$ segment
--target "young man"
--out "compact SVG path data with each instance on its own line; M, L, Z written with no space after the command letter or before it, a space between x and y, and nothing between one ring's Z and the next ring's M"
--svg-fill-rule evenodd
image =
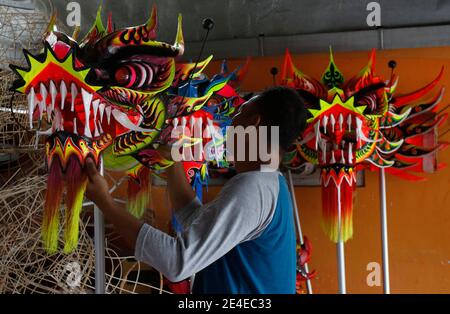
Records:
M185 178L182 165L177 163L167 170L168 192L177 219L184 230L174 238L140 221L127 212L117 207L109 193L106 181L97 171L94 164L90 159L86 168L89 178L87 195L103 212L107 220L113 224L129 246L134 249L136 259L149 264L162 273L171 281L177 282L196 274L193 287L193 293L295 293L296 271L296 238L293 220L293 210L290 195L284 178L277 169L261 169L270 164L270 160L265 162L259 160L235 160L235 167L238 174L226 183L219 194L212 202L202 205ZM280 160L283 153L299 135L306 125L306 112L303 101L293 89L279 87L266 90L243 105L240 112L233 118L233 126L249 127L274 126L279 128L279 151L276 159ZM269 140L267 144L273 151L277 145ZM244 143L247 149L251 146L248 140Z

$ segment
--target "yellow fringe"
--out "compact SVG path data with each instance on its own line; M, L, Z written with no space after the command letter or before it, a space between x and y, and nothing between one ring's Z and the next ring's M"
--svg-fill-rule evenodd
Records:
M129 198L127 202L127 207L130 213L136 217L136 218L140 218L144 215L146 207L150 201L150 189L141 189L136 196L136 198L132 199Z
M321 225L323 230L331 241L335 243L339 243L338 221L337 217L332 219L332 221L322 221ZM341 229L341 236L343 243L353 238L353 231L352 214L349 217L342 219Z
M85 192L88 180L86 179L82 184L76 193L76 194L72 208L66 207L66 213L65 211L66 219L66 223L64 233L64 238L65 242L64 249L64 253L68 254L74 251L78 244L79 226L80 215Z
M56 253L58 245L59 227L59 209L54 216L49 219L44 219L41 231L41 235L43 243L44 249L50 254ZM58 203L58 207L60 206Z

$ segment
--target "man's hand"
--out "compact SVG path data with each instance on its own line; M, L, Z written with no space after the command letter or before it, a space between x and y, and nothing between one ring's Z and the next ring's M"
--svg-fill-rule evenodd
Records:
M121 236L128 249L133 252L135 248L137 236L143 224L144 223L140 221L133 216L126 210L117 206L109 192L108 184L105 178L101 176L96 167L95 162L90 158L86 158L85 171L88 177L88 183L86 191L86 196L96 204L102 211L105 216L106 220L114 225L115 229Z
M89 156L86 160L85 169L86 173L88 176L88 184L86 190L86 197L88 198L100 207L113 203L113 199L109 192L108 184L106 180L98 171L96 167L95 162Z

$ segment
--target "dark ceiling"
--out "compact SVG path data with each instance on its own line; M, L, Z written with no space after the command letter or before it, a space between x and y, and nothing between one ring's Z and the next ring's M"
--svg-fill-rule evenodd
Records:
M103 0L104 22L109 11L113 13L114 22L117 27L130 26L145 22L149 15L152 3L156 5L159 13L159 34L158 39L171 42L175 37L177 13L183 13L185 38L189 45L187 51L192 53L198 51L199 43L205 34L200 24L204 18L211 17L215 22L215 27L209 37L208 49L218 56L239 57L246 55L267 55L278 54L287 47L295 51L314 51L326 49L331 43L337 50L354 50L375 48L392 48L418 46L450 45L450 0L377 0L381 8L381 28L376 29L367 25L366 19L369 12L366 8L369 0L187 0ZM101 0L77 0L81 7L81 26L84 33L92 23ZM51 0L51 4L58 10L60 22L64 23L68 12L66 8L68 0Z

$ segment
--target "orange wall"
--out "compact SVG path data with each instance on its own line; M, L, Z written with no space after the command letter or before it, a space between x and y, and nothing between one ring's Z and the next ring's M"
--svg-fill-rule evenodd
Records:
M445 168L438 173L427 175L429 181L416 183L406 182L392 176L387 175L387 196L391 281L391 289L393 293L450 293L450 168ZM349 293L382 293L382 287L368 287L366 283L367 264L371 262L381 262L378 178L378 173L366 173L366 186L357 190L354 208L354 239L348 241L345 247L347 272L347 287ZM316 293L337 293L336 256L335 245L328 241L320 227L321 212L320 197L320 188L296 187L296 194L303 231L312 241L314 249L310 268L315 269L318 274L313 280L313 288ZM390 70L387 66L387 62L392 59L397 61L396 72L400 77L397 93L406 93L423 86L437 75L443 64L447 70L441 83L445 86L450 86L450 47L443 48L411 49L377 51L377 72L385 78L389 77ZM246 78L242 87L242 91L256 91L272 85L272 78L269 72L272 66L281 67L283 56L273 57L253 58ZM319 79L328 62L328 54L324 53L293 55L293 59L298 68L309 75ZM367 62L367 52L334 53L336 64L347 79L358 72ZM168 218L167 212L163 208L166 203L163 188L155 188L153 194L154 205L157 209L158 226L164 227ZM450 151L445 151L439 154L439 161L450 164ZM209 200L219 191L218 187L209 187L205 201ZM220 62L213 62L208 68L208 73L217 73ZM244 61L242 60L229 60L230 70ZM450 93L446 93L442 105L450 102ZM446 131L450 126L448 122L441 129ZM450 141L450 132L443 138Z

